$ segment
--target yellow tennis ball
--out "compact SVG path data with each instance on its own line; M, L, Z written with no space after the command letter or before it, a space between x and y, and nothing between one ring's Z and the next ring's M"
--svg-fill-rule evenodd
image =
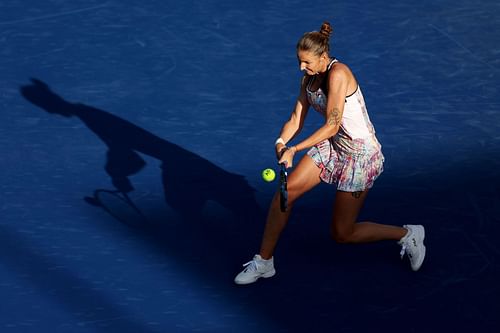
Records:
M273 169L267 168L262 171L262 178L267 182L272 182L275 178L275 173Z

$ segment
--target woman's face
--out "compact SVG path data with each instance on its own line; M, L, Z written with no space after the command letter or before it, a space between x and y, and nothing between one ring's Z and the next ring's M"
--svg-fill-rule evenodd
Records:
M301 71L305 71L307 75L314 75L325 72L327 67L327 61L328 57L325 52L319 56L314 53L310 51L299 50L297 53L297 57L299 62L299 66Z

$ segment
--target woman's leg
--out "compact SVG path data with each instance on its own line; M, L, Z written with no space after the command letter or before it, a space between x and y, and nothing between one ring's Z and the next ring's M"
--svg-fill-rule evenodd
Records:
M320 170L308 155L304 155L298 164L288 178L288 208L286 212L281 212L280 205L280 194L277 190L272 200L269 210L260 250L260 255L263 259L267 259L271 258L281 233L286 225L292 208L294 203L298 198L318 184L320 183Z
M402 227L389 225L379 224L371 222L356 222L360 210L368 193L368 189L362 192L349 192L337 191L335 197L333 219L331 227L332 236L338 243L357 243L370 242L382 240L399 240L407 234L408 230Z

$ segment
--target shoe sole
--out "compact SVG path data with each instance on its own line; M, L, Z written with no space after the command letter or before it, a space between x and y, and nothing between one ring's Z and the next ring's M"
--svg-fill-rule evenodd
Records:
M425 237L425 230L423 226L418 226L418 230L422 232L418 232L421 237L422 246L422 250L420 258L416 265L412 265L412 270L414 271L418 271L423 263L426 253L426 248L424 244L423 244Z
M235 283L239 285L245 285L254 283L260 278L268 278L272 277L276 274L276 270L274 268L273 270L263 274L256 277L252 280L240 281L242 280L234 280Z
M418 271L422 265L425 258L426 252L426 247L424 246L422 246L422 250L421 254L420 259L415 265L412 265L412 270L414 271Z

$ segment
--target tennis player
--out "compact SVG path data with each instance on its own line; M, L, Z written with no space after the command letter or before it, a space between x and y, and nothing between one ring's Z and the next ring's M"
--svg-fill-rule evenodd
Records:
M234 280L236 284L250 284L262 277L266 279L275 275L274 260L273 253L281 233L286 225L291 211L296 200L321 182L337 185L333 208L333 218L331 224L331 234L334 240L340 243L359 243L386 240L396 240L401 247L401 256L407 255L414 271L420 268L424 260L426 250L424 244L425 231L423 225L392 226L365 221L357 222L358 215L369 190L383 170L384 157L373 126L370 120L360 86L348 66L329 55L329 39L333 30L329 22L324 22L319 31L305 33L297 44L297 56L300 68L304 73L301 83L300 94L290 118L282 127L279 138L274 142L279 163L285 163L289 169L294 165L294 156L298 151L308 150L288 177L288 211L282 212L280 208L279 190L275 195L270 206L259 253L254 256L252 260L244 265L244 270L238 274ZM291 141L301 130L310 107L324 116L324 124L302 141L290 146Z

